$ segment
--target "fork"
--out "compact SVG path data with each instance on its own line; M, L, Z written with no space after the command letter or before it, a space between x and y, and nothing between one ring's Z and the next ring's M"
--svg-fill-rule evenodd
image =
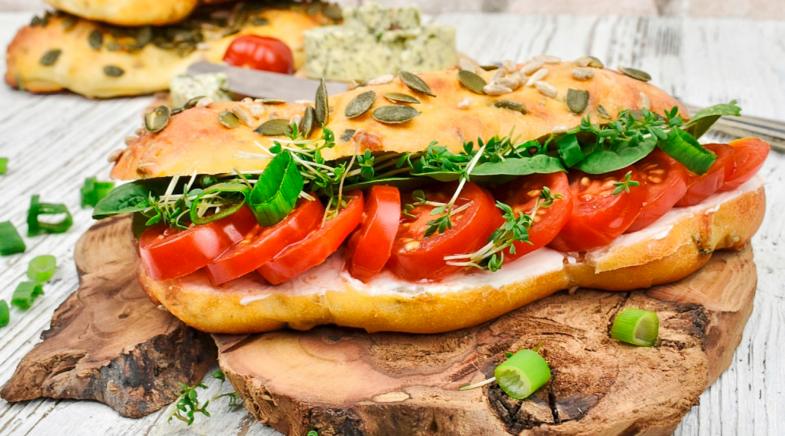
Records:
M785 152L785 121L781 121L755 116L741 115L743 116L723 116L711 127L710 131L727 135L738 138L748 136L760 136L768 140L774 150L781 152ZM700 108L696 106L687 104L688 111L694 114Z

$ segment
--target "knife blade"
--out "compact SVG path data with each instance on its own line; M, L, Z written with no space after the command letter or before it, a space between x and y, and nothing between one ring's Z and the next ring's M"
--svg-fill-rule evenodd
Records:
M189 66L186 72L191 75L200 74L222 73L226 74L230 91L240 95L258 98L273 98L287 101L306 100L313 100L320 81L290 75L230 66L222 64L215 64L203 61L199 61ZM348 84L337 82L326 82L328 94L336 94L347 90Z

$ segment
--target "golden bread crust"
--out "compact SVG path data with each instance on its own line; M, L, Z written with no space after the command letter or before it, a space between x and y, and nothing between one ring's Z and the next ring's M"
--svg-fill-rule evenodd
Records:
M198 0L45 0L48 4L58 10L62 10L83 18L124 26L163 25L175 23L182 20L192 12L199 2Z
M488 285L457 291L433 293L421 292L412 294L369 292L344 281L343 286L325 290L318 279L309 285L313 292L298 288L266 293L266 298L260 298L259 293L265 286L249 276L222 287L212 287L205 274L199 273L180 279L165 281L154 281L140 267L139 280L153 300L159 302L178 318L195 328L212 333L247 333L269 331L287 326L296 329L308 329L319 324L334 324L365 329L370 332L381 331L396 331L418 333L438 333L476 325L563 289L581 287L605 290L631 290L675 281L685 277L703 266L715 250L740 248L749 241L761 223L765 209L764 187L760 186L730 197L713 207L685 215L673 222L666 237L648 234L620 250L590 253L579 259L567 255L562 270L528 276L498 288ZM333 275L340 274L337 267Z
M373 108L389 104L382 96L390 92L413 93L397 78L390 83L361 87L329 98L330 112L328 126L336 135L336 147L325 151L324 156L329 160L353 154L357 150L408 152L422 151L433 140L455 151L460 149L464 141L491 137L498 134L513 134L516 138L533 139L579 125L582 117L588 115L595 121L602 119L600 106L612 116L625 109L639 109L647 105L658 114L679 105L682 115L687 113L679 102L659 88L611 70L593 68L594 76L591 80L576 80L572 74L575 64L571 62L545 65L549 72L545 79L558 90L556 99L542 94L534 87L523 86L514 92L498 97L474 94L458 82L456 69L420 74L437 97L418 94L421 104L413 105L421 114L405 124L383 124L374 120L369 112L349 120L344 113L347 104L358 94L370 90L376 91L377 98ZM212 174L261 170L268 159L259 146L270 146L276 138L260 136L252 131L262 122L272 118L291 119L303 113L305 104L263 105L259 103L228 102L185 111L173 117L167 127L158 134L146 133L131 143L116 163L111 175L119 180L193 174ZM258 111L262 116L253 118L252 122L228 131L217 123L218 113L228 109L245 112ZM584 113L575 114L568 108L565 97L569 88L589 90L588 108ZM493 106L499 99L525 104L527 114ZM341 139L342 133L350 129L356 132L350 140ZM490 81L494 72L485 72L486 79ZM200 135L196 137L190 133L198 128ZM249 158L248 153L254 153L259 157Z
M189 54L181 56L175 49L162 49L151 43L136 51L110 50L105 46L98 50L91 47L88 36L100 26L92 21L78 19L75 25L64 23L62 16L51 16L46 25L28 26L21 28L7 48L7 64L5 80L10 86L36 93L47 93L68 90L90 97L102 98L146 94L169 89L170 79L176 75L184 72L190 64L202 59L212 62L220 62L227 47L237 35L207 37L208 41ZM285 42L293 51L296 67L304 61L304 31L322 24L323 16L306 14L302 9L265 9L260 16L266 19L267 25L247 25L238 33L275 37ZM58 48L61 52L54 65L42 65L40 61L44 53ZM121 68L124 72L120 77L113 77L106 75L103 68L110 65ZM104 38L111 38L106 31Z

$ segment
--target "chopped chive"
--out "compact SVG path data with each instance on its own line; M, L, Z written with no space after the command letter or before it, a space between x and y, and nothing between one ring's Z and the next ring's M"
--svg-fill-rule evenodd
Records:
M39 283L28 281L23 281L18 284L12 296L11 304L16 307L22 310L26 310L30 308L35 300L39 295L43 295L43 286Z
M9 159L6 157L0 157L0 175L3 175L7 173L7 167Z
M494 374L496 381L501 389L513 399L525 399L544 385L550 380L551 376L550 368L544 358L536 352L528 349L524 349L517 352L496 367Z
M9 255L24 252L26 248L25 244L14 225L9 221L0 222L0 255Z
M0 328L8 325L10 318L9 307L7 303L4 299L0 299Z
M30 279L38 283L44 283L51 279L56 270L56 258L51 255L41 255L33 258L28 264L27 275Z
M41 203L39 195L32 195L30 203L30 207L27 214L28 236L35 236L44 233L64 233L72 226L73 222L72 216L65 204L59 203ZM56 222L41 222L40 217L44 215L63 215L62 219Z
M103 181L99 181L94 177L87 177L85 180L80 190L81 198L81 208L91 207L95 207L100 200L107 196L110 191L114 188L114 183L110 181L105 182Z
M616 315L611 328L611 337L619 341L633 345L640 346L653 346L656 342L658 337L659 323L659 319L656 312L633 308L629 308L623 310Z

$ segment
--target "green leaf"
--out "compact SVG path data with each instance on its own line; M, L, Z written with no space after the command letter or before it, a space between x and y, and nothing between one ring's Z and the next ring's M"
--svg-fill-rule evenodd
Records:
M575 134L566 134L556 140L557 147L559 155L567 167L571 167L582 161L585 157Z
M712 152L704 147L689 133L677 128L675 128L670 131L666 140L659 142L658 147L688 168L692 172L700 175L706 173L716 160L716 155Z
M109 194L98 202L93 211L93 219L100 219L120 214L140 212L151 206L150 201L150 193L157 194L162 192L162 185L160 181L143 181L139 180L118 186L108 193Z
M343 189L347 191L367 188L379 184L390 185L402 188L409 188L421 185L423 181L415 177L403 176L397 177L387 177L376 179L360 181L356 183L346 184Z
M565 171L560 159L552 156L542 154L530 157L516 158L511 158L496 162L488 162L477 165L471 173L471 177L494 176L522 176L534 174L546 174Z
M248 197L247 201L259 223L266 226L270 226L285 218L294 207L304 184L303 179L290 152L284 150L272 159L261 175Z
M614 149L610 148L597 148L586 156L579 164L574 167L589 174L603 174L627 167L644 158L653 151L657 143L655 138L651 137L640 142L636 145L622 145Z
M250 190L249 186L243 183L235 182L225 182L212 185L206 188L197 194L191 202L189 213L189 217L194 224L204 224L221 219L233 214L243 206ZM213 209L218 205L218 212L206 216L204 209ZM211 204L209 208L203 208L201 203L205 200L205 196Z
M700 110L684 125L684 130L695 138L699 138L722 116L739 116L742 112L735 99L728 103L718 104Z

